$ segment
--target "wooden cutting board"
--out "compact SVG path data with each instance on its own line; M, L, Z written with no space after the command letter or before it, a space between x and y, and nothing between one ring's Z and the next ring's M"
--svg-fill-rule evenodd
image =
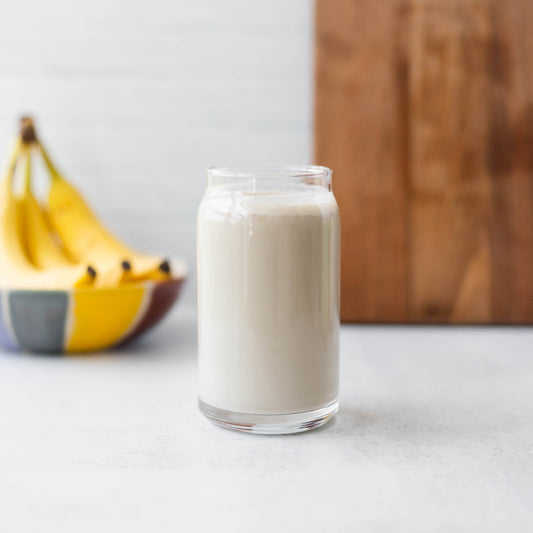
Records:
M342 317L345 322L533 324L533 0L316 0L316 58L315 161L334 169L334 190L342 213Z

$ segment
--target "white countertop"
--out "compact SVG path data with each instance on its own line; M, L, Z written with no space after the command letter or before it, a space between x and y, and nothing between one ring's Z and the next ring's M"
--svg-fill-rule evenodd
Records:
M163 325L127 350L89 357L60 358L0 353L0 530L7 532L92 532L287 531L326 532L531 531L533 527L533 328L342 327L341 412L332 423L312 432L279 438L235 433L212 426L196 408L196 358L194 312L180 307Z

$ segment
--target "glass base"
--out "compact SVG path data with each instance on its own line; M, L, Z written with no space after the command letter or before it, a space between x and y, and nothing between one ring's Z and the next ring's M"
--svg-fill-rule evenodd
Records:
M204 415L215 424L221 427L238 431L259 434L287 434L303 432L320 427L333 418L338 409L338 401L336 400L323 408L291 414L268 415L243 413L230 411L214 407L199 399L199 408Z

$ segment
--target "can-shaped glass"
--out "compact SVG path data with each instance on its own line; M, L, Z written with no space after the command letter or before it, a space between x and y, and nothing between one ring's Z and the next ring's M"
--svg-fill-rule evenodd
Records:
M212 167L207 170L207 188L198 211L197 228L199 377L199 405L202 412L215 423L228 428L257 433L293 433L318 427L334 415L338 408L339 342L339 287L340 225L338 208L331 189L331 170L317 166L268 166L251 167Z

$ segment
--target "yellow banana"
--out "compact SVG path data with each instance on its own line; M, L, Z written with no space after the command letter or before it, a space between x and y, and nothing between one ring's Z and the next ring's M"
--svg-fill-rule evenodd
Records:
M22 230L26 252L31 263L41 269L45 269L69 266L74 265L61 248L61 244L56 236L52 234L51 230L31 189L31 149L26 149L26 164L23 194L20 203Z
M15 151L9 165L7 174L0 184L0 287L14 289L66 289L74 287L89 286L93 283L96 274L93 268L82 265L56 267L48 270L41 270L33 266L26 256L21 233L21 222L20 203L13 193L12 186L14 170L21 148L21 141L17 140Z
M122 281L134 281L144 279L168 279L171 275L169 263L158 257L140 253L126 245L108 231L98 219L74 187L61 176L52 163L43 146L39 143L40 150L51 176L51 182L49 191L47 213L53 225L60 236L67 253L73 260L89 262L95 266L99 274L98 285L112 285Z

